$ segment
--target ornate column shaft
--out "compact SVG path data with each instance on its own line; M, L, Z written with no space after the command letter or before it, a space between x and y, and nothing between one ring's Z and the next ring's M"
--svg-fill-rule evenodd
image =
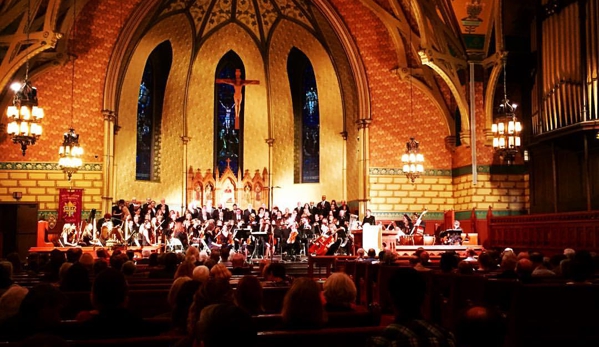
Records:
M114 111L110 110L102 110L104 118L104 131L103 166L103 179L102 202L102 213L110 213L114 196L116 196L114 180L115 166L114 157L115 131L116 115Z
M187 193L188 175L187 171L188 163L188 155L187 157L188 149L188 144L191 140L191 137L187 136L181 136L181 138L183 145L182 168L182 191L181 210L181 214L184 215L188 203L187 199L188 199Z
M342 136L343 140L343 144L342 169L342 199L343 201L347 201L347 181L348 183L347 176L347 144L348 132L344 131L339 134Z
M273 180L272 176L273 158L273 153L272 153L275 140L274 138L267 138L269 139L265 139L265 141L268 145L269 146L268 151L268 195L269 199L268 204L268 209L271 210L274 205Z
M369 118L367 119L361 119L357 121L360 146L360 153L358 161L359 175L359 200L358 198L359 206L359 211L360 219L364 216L365 212L368 208L369 194L369 126L373 120Z

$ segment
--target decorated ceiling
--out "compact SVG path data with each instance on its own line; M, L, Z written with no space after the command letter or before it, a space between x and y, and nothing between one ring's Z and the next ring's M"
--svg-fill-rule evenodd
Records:
M314 32L314 19L306 0L190 0L172 0L166 3L161 13L161 16L187 11L193 20L198 40L203 40L220 27L233 21L243 27L262 47L268 41L273 29L281 19L288 19L301 25Z

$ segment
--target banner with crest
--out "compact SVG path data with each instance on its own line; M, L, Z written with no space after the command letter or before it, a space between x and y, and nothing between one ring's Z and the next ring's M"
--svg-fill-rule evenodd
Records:
M69 223L79 225L81 221L82 205L82 199L83 189L59 189L59 200L58 219L64 221L64 223Z

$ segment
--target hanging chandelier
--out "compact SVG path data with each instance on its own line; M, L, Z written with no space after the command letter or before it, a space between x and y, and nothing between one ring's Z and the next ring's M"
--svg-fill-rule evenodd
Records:
M68 132L64 134L63 144L59 148L59 154L60 158L58 164L61 170L68 176L68 180L70 180L73 174L77 172L82 166L82 161L81 157L83 153L83 149L79 144L79 136L72 127Z
M15 93L13 100L12 106L8 106L7 111L8 124L7 127L7 133L15 144L20 144L23 156L26 154L27 147L36 143L42 133L41 121L45 115L42 108L38 106L37 89L33 87L29 79L29 57L27 54L26 61L25 78L22 84L17 82L12 84L11 88ZM26 28L27 42L29 42L30 25L31 23L30 4L28 2L27 23Z
M521 144L520 134L522 130L522 126L516 115L517 104L511 104L507 97L506 74L505 61L503 66L504 84L504 96L498 108L498 114L495 118L495 122L492 126L493 142L493 148L499 155L501 159L505 161L510 165L514 162L516 156L519 152Z
M83 154L83 150L79 143L79 134L76 133L73 127L74 103L74 87L75 69L76 57L71 54L72 62L71 105L71 125L68 132L64 133L63 142L59 149L59 160L58 164L60 169L67 175L69 182L71 179L72 175L78 171L83 165L81 157ZM73 8L73 40L71 44L72 46L74 41L76 32L75 16L76 6L76 1L74 1Z
M406 143L406 153L402 154L403 171L407 178L413 183L415 182L415 179L419 178L424 171L423 165L424 159L423 155L419 151L419 142L414 139L416 138L410 138L410 141Z

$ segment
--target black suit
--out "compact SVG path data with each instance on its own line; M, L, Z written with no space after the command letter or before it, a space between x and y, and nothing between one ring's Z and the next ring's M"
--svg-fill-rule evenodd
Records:
M324 217L328 217L328 215L331 209L331 206L329 202L327 201L322 201L318 203L317 207L319 214L323 215Z
M362 223L363 225L367 223L371 225L375 225L375 218L372 214L370 217L367 217L365 216Z
M253 214L254 214L255 216L256 212L254 209L250 210L249 209L245 209L243 213L243 217L246 223L248 223L250 218L250 215Z

